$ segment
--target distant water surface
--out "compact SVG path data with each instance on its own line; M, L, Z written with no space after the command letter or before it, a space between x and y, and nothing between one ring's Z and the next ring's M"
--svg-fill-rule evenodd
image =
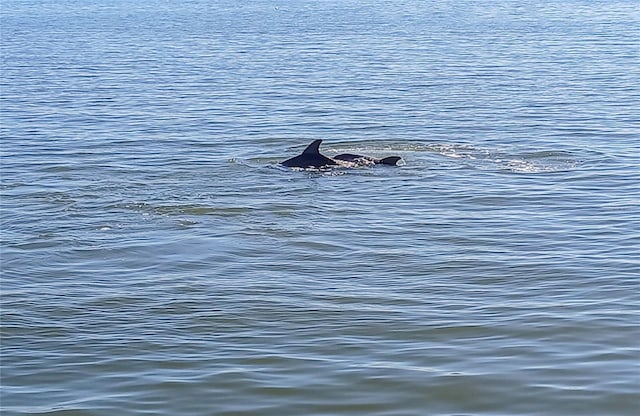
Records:
M0 8L2 48L1 97L1 410L3 415L595 415L634 415L640 407L640 191L640 9L637 1L558 0L528 1L264 1L3 0ZM323 152L403 156L402 166L294 172L277 164L320 137Z

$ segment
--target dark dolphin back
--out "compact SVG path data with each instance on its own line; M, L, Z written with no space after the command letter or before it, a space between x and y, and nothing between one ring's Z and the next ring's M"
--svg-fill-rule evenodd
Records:
M319 147L322 142L321 138L312 142L301 154L297 156L282 162L281 164L288 167L311 168L309 167L319 168L325 166L338 164L335 161L319 153Z
M373 160L369 158L361 155L351 154L340 154L335 156L334 155L334 159L346 161L351 162L353 162L359 159L362 159Z
M397 165L397 163L401 158L397 156L392 156L379 159L367 156L352 154L339 154L334 157L334 159L346 161L351 162L356 162L359 160L373 162L376 164L381 164L395 166Z

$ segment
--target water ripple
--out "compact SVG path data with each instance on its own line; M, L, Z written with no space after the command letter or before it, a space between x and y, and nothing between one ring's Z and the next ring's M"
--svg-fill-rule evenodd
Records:
M635 1L594 2L566 1L428 2L302 1L276 5L260 1L112 2L4 0L3 7L0 179L2 413L9 415L213 414L476 415L629 415L638 409L638 273L640 153L638 143L640 97L636 34L640 19ZM325 154L401 155L403 166L294 172L277 164L320 137Z

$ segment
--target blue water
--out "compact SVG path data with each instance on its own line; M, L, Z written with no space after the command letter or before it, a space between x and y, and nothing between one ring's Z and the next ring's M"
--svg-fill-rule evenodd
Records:
M635 415L640 405L640 12L637 1L546 0L540 1L264 1L2 0L1 8L1 337L0 410L5 415ZM324 154L352 153L403 157L402 165L296 171L278 165L320 137Z

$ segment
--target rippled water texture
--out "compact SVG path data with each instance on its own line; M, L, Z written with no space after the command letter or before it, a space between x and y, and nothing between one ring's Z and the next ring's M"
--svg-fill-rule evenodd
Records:
M633 415L640 407L640 207L640 51L640 14L637 1L306 1L263 1L3 0L1 8L2 354L0 407L3 415L598 415ZM403 157L402 165L293 171L278 164L320 137L324 154L352 153Z

